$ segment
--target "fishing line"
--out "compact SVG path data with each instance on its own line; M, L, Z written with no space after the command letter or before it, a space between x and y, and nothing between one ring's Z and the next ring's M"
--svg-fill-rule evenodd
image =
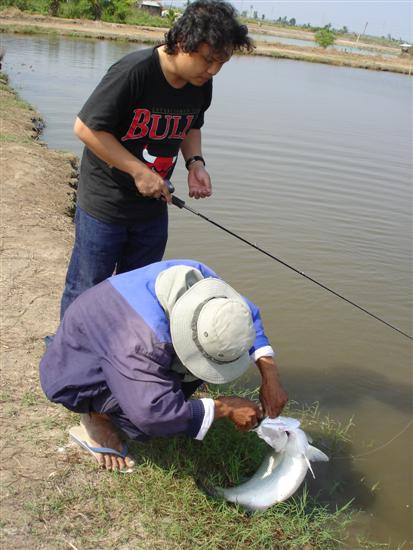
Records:
M409 339L413 341L413 337L380 317L376 315L354 302L335 291L284 261L263 249L232 231L216 222L199 212L186 205L185 201L172 194L172 204L181 209L185 209L226 232L243 242L276 261L280 263L289 269L309 280L320 287L353 306L392 329Z
M382 445L379 446L365 453L358 455L351 455L347 457L346 456L332 457L332 460L356 459L363 458L385 448L403 434L413 423L413 419L411 419L404 427L401 431L388 441Z
M284 261L251 242L199 212L186 205L185 201L172 194L172 204L181 209L185 209L226 232L255 249L307 279L358 309L409 339L413 341L413 337L376 315L361 306L350 300L318 281ZM351 459L355 460L363 458L382 450L393 442L405 432L413 423L413 418L402 428L401 431L385 443L365 453L356 455L333 457L332 460L338 460ZM167 181L170 193L174 191L172 184Z

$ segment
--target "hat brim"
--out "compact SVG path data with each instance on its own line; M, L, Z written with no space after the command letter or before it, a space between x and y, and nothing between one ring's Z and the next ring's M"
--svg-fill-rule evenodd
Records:
M250 363L248 351L231 363L219 364L202 355L192 337L192 320L196 309L199 304L209 298L224 297L241 302L245 305L247 301L229 285L220 279L212 278L205 278L192 286L178 299L172 310L170 318L170 325L172 344L180 360L191 373L206 382L216 384L222 384L227 383L241 376L247 369Z

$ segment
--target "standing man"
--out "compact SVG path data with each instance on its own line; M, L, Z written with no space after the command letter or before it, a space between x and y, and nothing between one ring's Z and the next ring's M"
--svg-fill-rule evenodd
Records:
M76 234L61 305L61 318L71 302L84 291L112 275L114 271L121 273L161 260L166 246L168 221L167 204L172 200L164 180L171 177L180 149L183 155L188 173L189 196L197 199L211 196L211 182L202 156L201 135L205 112L210 105L212 93L212 79L235 51L252 50L252 44L246 27L237 22L234 8L228 3L215 0L198 0L190 5L166 35L165 44L158 47L140 50L127 55L112 66L84 105L75 121L74 132L85 144L81 165L75 218Z
M205 265L193 260L167 260L114 276L87 290L69 307L57 332L40 363L40 377L42 388L50 400L80 414L80 425L70 429L71 438L92 454L102 467L112 470L126 470L134 465L119 437L119 430L128 438L142 441L159 436L170 437L181 433L201 441L214 421L227 416L240 431L252 429L264 414L273 417L279 415L288 398L281 384L273 350L265 333L258 307L239 294ZM236 379L246 371L252 360L261 373L260 399L262 408L250 400L232 396L196 399L189 397L203 381L213 384L224 384Z

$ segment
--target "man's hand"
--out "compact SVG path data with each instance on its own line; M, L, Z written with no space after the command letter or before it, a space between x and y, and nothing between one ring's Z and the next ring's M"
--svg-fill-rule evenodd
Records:
M166 203L171 203L171 195L168 190L166 183L160 175L153 171L147 168L146 168L134 176L135 185L142 196L158 199L164 196Z
M203 164L202 161L195 161L189 165L188 180L189 196L196 199L208 197L212 194L212 190L210 177Z
M238 397L228 396L223 396L215 400L215 419L227 417L233 422L239 431L249 431L257 425L262 416L262 415L259 405L247 399Z
M277 417L281 412L288 400L288 396L282 386L280 381L277 367L272 357L263 357L257 360L257 365L261 373L262 378L262 382L260 390L260 400L265 414L271 418Z

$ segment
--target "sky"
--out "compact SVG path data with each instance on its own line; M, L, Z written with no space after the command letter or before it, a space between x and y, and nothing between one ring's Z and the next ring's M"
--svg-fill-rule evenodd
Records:
M287 19L295 18L298 25L309 23L315 26L323 26L329 23L335 28L341 28L345 25L351 32L362 33L367 22L366 34L377 36L386 36L390 33L393 38L400 39L413 43L413 0L287 0L232 0L231 2L239 12L246 11L250 14L256 10L260 19L263 12L268 19L277 19L286 15ZM168 0L164 0L163 5L169 5Z

